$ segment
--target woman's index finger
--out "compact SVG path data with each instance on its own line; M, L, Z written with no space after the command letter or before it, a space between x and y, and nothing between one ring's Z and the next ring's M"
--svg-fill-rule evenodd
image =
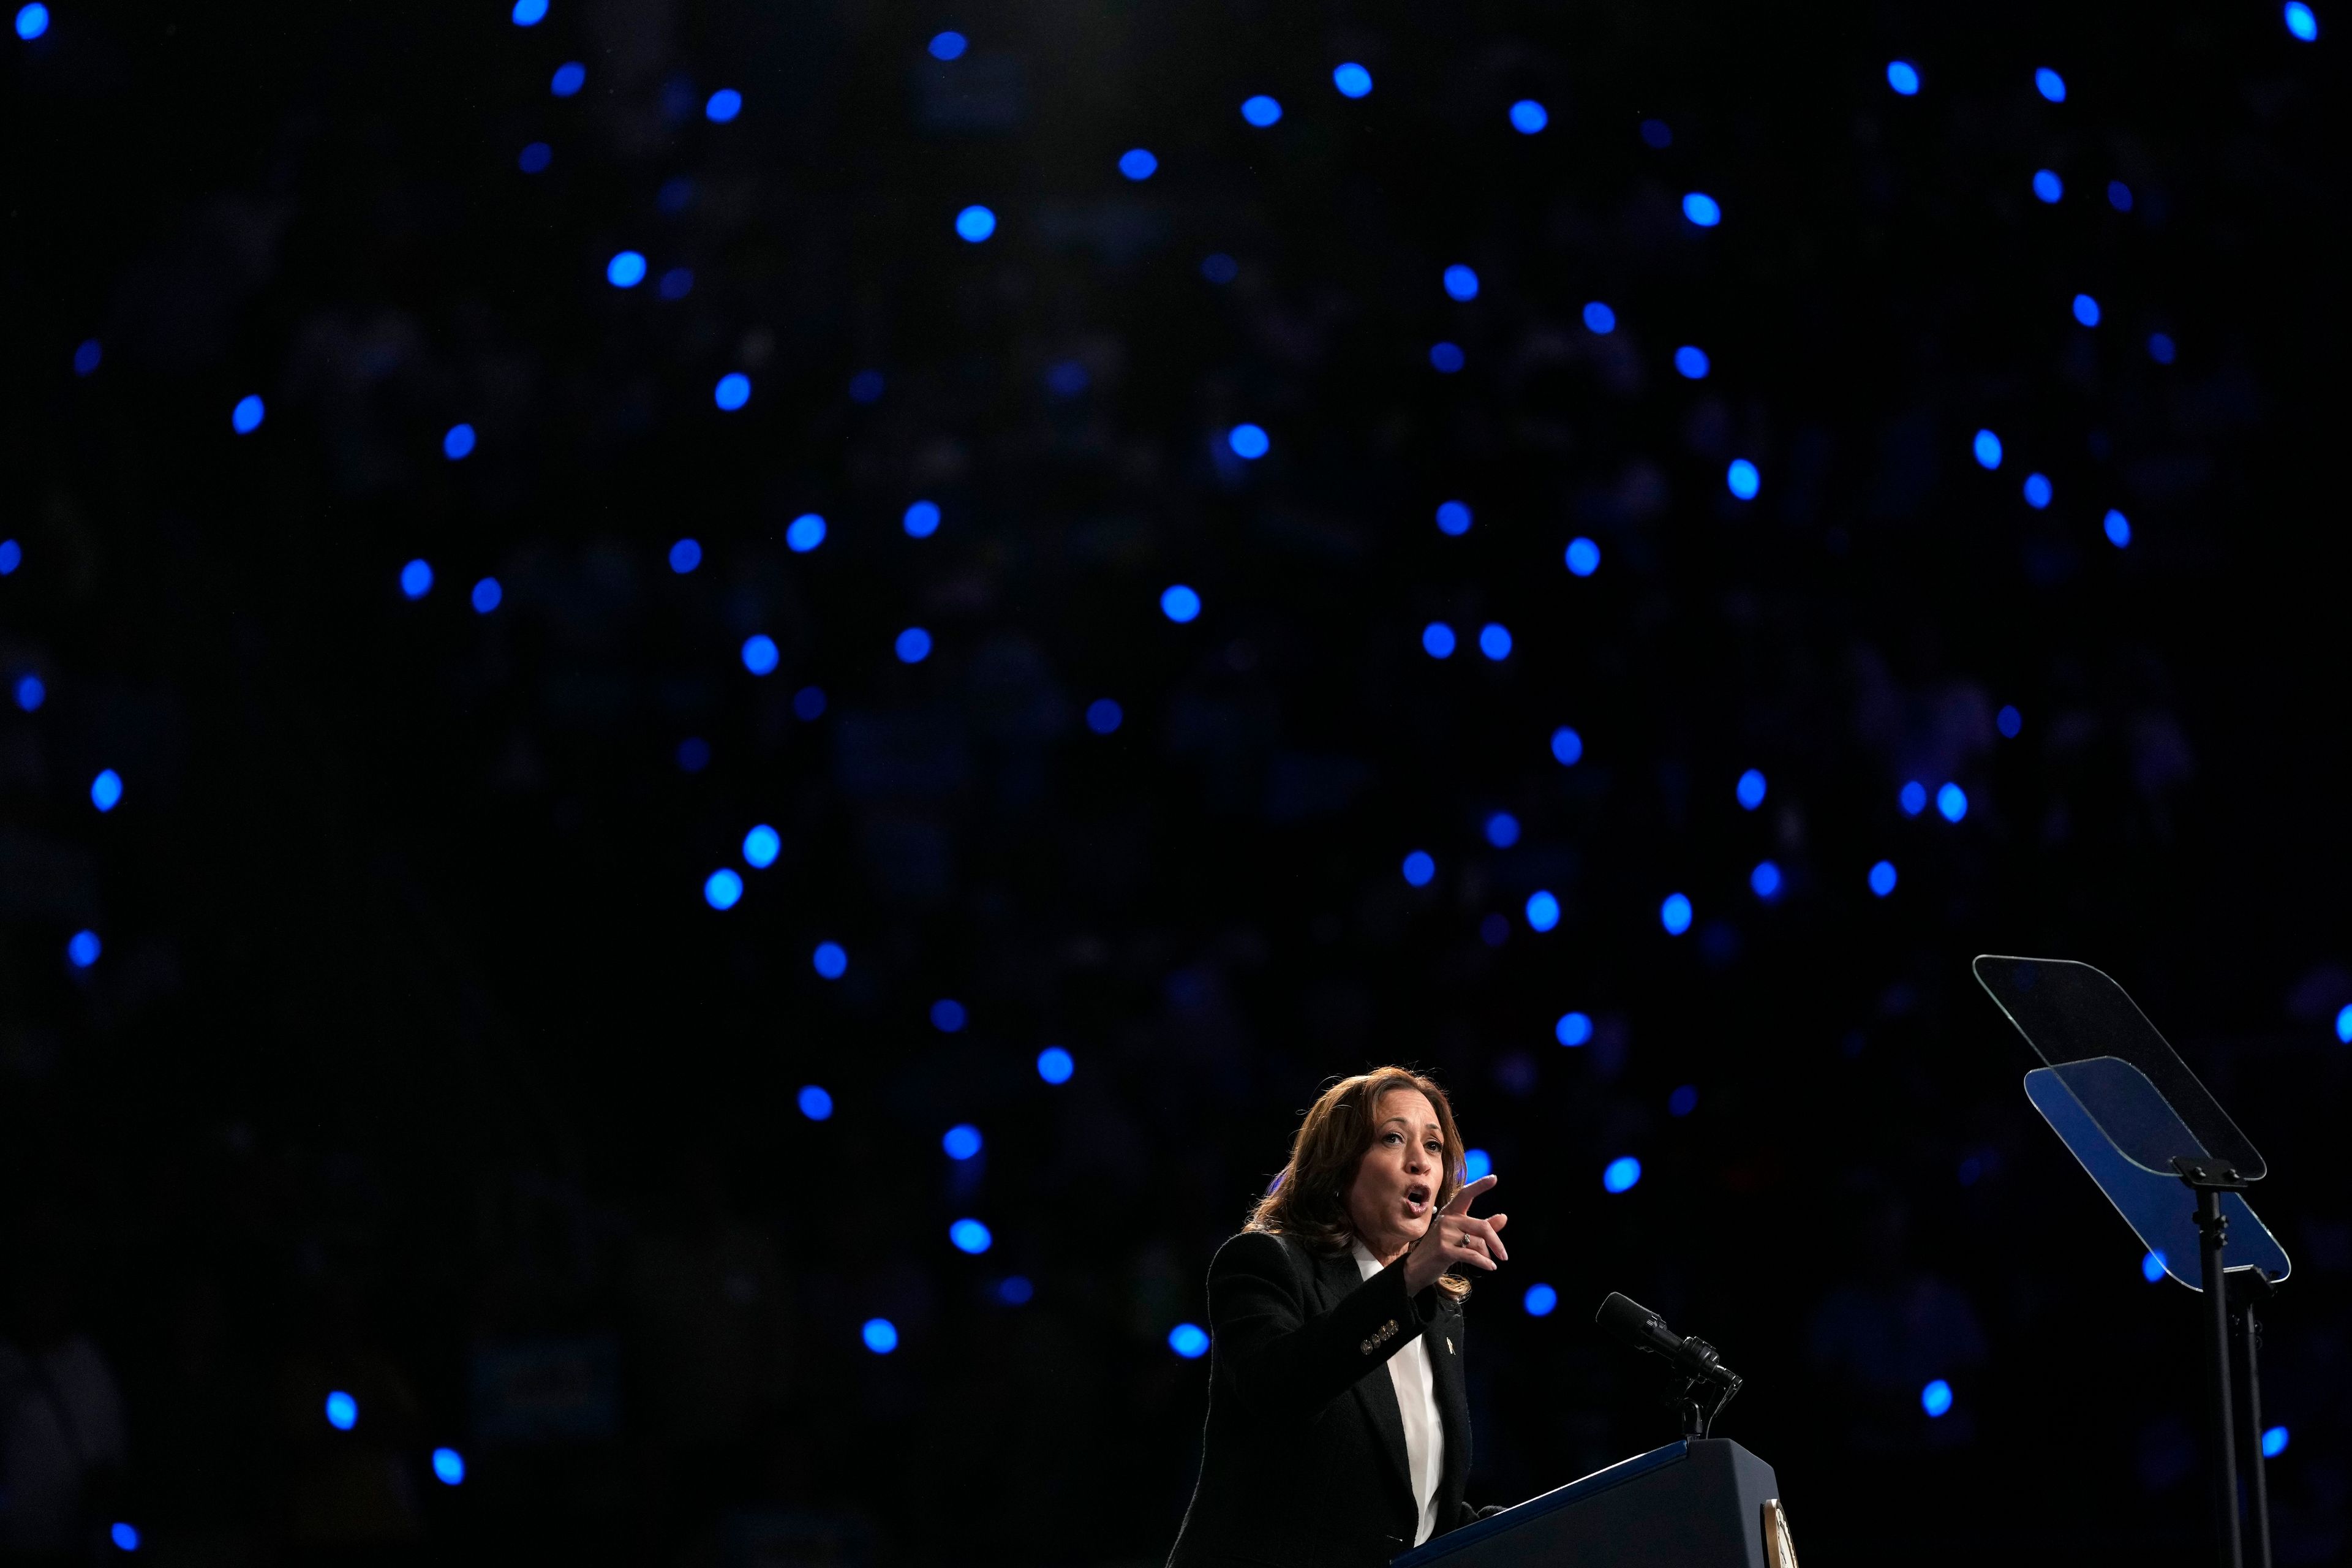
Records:
M1444 1212L1455 1215L1466 1215L1471 1203L1496 1184L1498 1177L1491 1173L1461 1187Z

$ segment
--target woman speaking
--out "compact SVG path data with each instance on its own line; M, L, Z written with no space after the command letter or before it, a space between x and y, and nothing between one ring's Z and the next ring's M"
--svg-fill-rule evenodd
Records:
M1433 1081L1391 1066L1336 1082L1318 1098L1297 1131L1288 1163L1242 1232L1218 1249L1208 1276L1213 1372L1202 1470L1168 1568L1253 1564L1291 1568L1370 1568L1479 1515L1462 1498L1472 1447L1462 1359L1466 1351L1462 1304L1470 1286L1455 1268L1494 1269L1507 1258L1500 1238L1507 1216L1473 1217L1466 1211L1496 1178L1461 1184L1464 1147L1445 1096Z

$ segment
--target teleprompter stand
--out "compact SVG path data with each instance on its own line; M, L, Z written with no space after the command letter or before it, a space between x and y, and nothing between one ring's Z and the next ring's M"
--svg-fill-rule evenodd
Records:
M2266 1302L2292 1268L2288 1258L2242 1194L2267 1172L2263 1157L2117 984L2095 968L2074 962L1984 955L1972 966L1981 984L2046 1064L2026 1074L2026 1094L2171 1279L2203 1295L2216 1517L2223 1568L2245 1568L2247 1528L2241 1504L2238 1448L2244 1438L2254 1563L2271 1568L2267 1493L2259 1401L2257 1301ZM2232 1306L2242 1329L2246 1400L2243 1426L2233 1394ZM2199 1259L2193 1280L2183 1269L2191 1255Z

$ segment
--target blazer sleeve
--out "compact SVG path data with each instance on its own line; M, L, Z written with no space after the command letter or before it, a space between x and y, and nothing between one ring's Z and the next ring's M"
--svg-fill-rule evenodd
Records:
M1420 1303L1405 1292L1403 1259L1366 1280L1328 1311L1310 1311L1310 1295L1284 1243L1265 1233L1245 1232L1225 1242L1212 1263L1209 1285L1211 1322L1221 1373L1242 1402L1270 1413L1311 1415L1348 1390L1371 1368L1381 1365L1424 1327L1434 1310L1434 1289L1422 1293L1432 1300Z

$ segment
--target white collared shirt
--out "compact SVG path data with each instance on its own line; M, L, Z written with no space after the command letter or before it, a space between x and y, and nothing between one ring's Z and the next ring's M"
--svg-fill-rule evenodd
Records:
M1434 1395L1433 1371L1429 1350L1429 1336L1426 1331L1412 1338L1387 1361L1402 1419L1408 1471L1420 1516L1414 1545L1426 1542L1434 1531L1444 1452L1444 1432ZM1359 1240L1350 1247L1362 1279L1369 1281L1383 1268Z

